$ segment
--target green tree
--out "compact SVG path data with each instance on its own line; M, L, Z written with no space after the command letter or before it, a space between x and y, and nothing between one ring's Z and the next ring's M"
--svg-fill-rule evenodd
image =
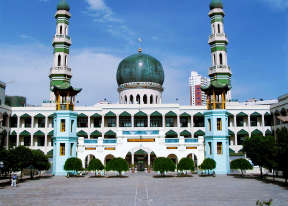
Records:
M8 151L10 150L0 149L0 162L3 162L3 167L0 172L1 172L1 173L6 175L11 173L10 161L9 159L10 155L10 151Z
M193 172L195 168L194 163L194 161L190 158L182 158L179 162L177 166L177 170L184 171L191 170L189 171Z
M214 170L216 167L216 163L214 159L208 158L206 159L205 159L199 167L200 169L204 170L208 170L208 174L210 174L210 170Z
M33 155L32 156L32 151L28 148L23 146L19 146L14 149L10 150L9 160L10 162L10 166L13 172L14 171L20 170L21 172L21 178L23 169L28 167L32 165Z
M68 171L72 171L76 174L79 173L77 172L82 170L82 163L81 159L74 157L67 159L64 165L64 170Z
M249 161L245 159L241 158L240 159L236 159L231 161L230 168L233 169L240 169L241 171L242 176L244 175L243 172L243 171L253 169L253 168Z
M32 155L33 157L32 162L32 166L31 170L36 169L40 171L40 175L41 173L41 171L45 170L49 170L51 165L50 164L48 160L48 157L40 150L32 150ZM33 178L33 170L31 173L31 178Z
M99 159L92 159L89 163L88 167L88 171L93 171L95 172L95 176L96 176L96 172L100 170L103 170L104 169L104 165L102 163Z
M288 174L288 130L285 128L283 128L277 132L277 144L276 142L277 148L277 159L278 165L277 165L279 170L283 171L284 179L285 177L285 181L287 184Z
M176 166L174 162L171 159L163 157L159 157L154 160L153 166L153 170L155 171L159 171L162 177L163 176L165 175L165 172L170 171L175 171Z
M250 138L246 138L243 143L243 150L246 154L252 161L254 164L259 166L260 168L260 173L262 179L263 177L263 167L271 169L275 166L275 156L277 153L275 142L275 138L271 136L254 136Z
M128 164L126 160L122 158L114 158L112 159L107 163L106 168L107 171L116 171L120 174L118 175L121 176L123 171L128 171L129 169Z

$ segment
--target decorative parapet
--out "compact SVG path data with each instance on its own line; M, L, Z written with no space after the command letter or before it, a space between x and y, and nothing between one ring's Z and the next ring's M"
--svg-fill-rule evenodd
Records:
M152 89L157 90L161 92L163 91L163 87L160 84L151 82L131 82L129 83L121 84L118 88L118 92L125 91L123 90L130 89L134 89L138 88L145 89Z
M216 73L227 73L232 74L230 67L225 65L216 65L214 66L213 66L209 68L209 72L208 75L210 75Z

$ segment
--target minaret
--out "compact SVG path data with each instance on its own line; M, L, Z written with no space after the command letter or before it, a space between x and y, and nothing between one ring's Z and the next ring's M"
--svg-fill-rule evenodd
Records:
M231 86L231 76L232 74L230 68L227 63L227 48L228 41L224 31L224 25L223 21L224 15L222 0L211 0L209 16L211 19L212 34L209 38L209 44L211 48L212 65L209 69L210 85L201 87L207 96L207 112L204 113L205 119L205 158L213 158L216 162L215 174L226 174L230 173L229 150L228 120L228 113L226 110L226 96L232 87Z
M51 68L49 77L50 79L50 101L55 103L55 96L51 90L53 86L58 86L63 84L70 85L70 80L72 76L71 68L69 68L69 51L71 44L71 39L68 32L69 30L69 21L71 16L70 12L70 7L66 1L67 0L60 0L57 6L57 11L55 16L57 24L56 29L56 33L53 40L52 44L54 48L54 59L52 68Z
M64 169L65 162L69 158L77 156L76 151L78 139L76 132L77 118L77 112L74 112L75 97L82 89L76 89L71 86L65 86L65 83L60 86L53 86L51 90L54 94L56 98L56 111L54 115L54 123L53 146L53 167L52 174L56 176L64 176L68 173Z

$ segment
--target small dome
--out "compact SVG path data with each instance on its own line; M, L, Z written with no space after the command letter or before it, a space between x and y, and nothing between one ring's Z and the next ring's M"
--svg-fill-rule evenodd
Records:
M223 9L223 5L222 0L212 0L212 2L210 4L210 10L217 8L219 8Z
M60 1L57 6L57 10L63 10L70 11L70 7L68 3L67 4L66 0L60 0Z
M163 85L164 81L164 73L163 68L160 62L155 58L149 55L140 52L138 53L130 56L121 61L121 62L118 67L117 74L117 81L118 85L125 84L123 83L138 82L148 82L157 83L161 85Z

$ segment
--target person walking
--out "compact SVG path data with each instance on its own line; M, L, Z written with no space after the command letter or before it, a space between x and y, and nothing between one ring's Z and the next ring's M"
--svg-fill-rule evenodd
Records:
M18 175L14 174L13 173L11 183L11 187L16 187L17 176Z

